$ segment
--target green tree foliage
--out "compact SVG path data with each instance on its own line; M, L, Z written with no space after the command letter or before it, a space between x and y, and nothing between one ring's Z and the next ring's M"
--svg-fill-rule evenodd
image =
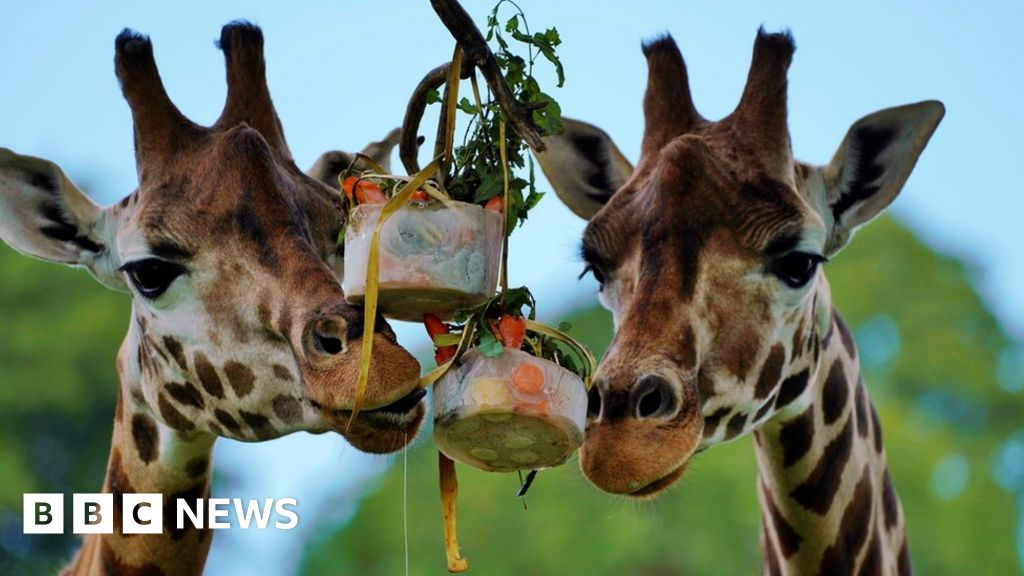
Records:
M0 574L54 573L77 544L77 537L48 535L25 536L21 533L22 494L28 492L97 492L102 485L109 446L118 384L114 359L129 316L129 299L101 286L85 272L26 258L0 243ZM70 516L64 521L70 527Z
M997 384L998 357L1013 346L972 287L969 270L960 262L934 253L893 220L883 218L866 228L827 269L835 305L842 311L858 342L870 394L879 411L893 476L908 518L912 556L919 574L1012 574L1021 570L1015 549L1018 496L1002 489L993 480L994 462L1008 438L1021 427L1022 398ZM528 511L514 496L518 485L514 475L487 474L460 465L459 523L461 542L474 574L752 574L760 572L755 460L749 436L702 453L673 491L652 502L638 503L599 493L584 480L574 463L540 474L528 497ZM311 544L305 574L403 574L402 468L400 460L366 499L348 527ZM439 574L445 569L435 450L425 434L408 455L408 507L411 574ZM609 315L593 307L572 316L573 333L596 351L603 351L611 337Z

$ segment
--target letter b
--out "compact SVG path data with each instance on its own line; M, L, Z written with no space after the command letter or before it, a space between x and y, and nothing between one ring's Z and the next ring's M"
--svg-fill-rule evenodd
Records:
M23 494L23 533L28 534L60 534L64 533L63 502L63 494Z
M113 532L113 494L73 494L73 510L72 514L73 524L73 534L88 534L92 533L109 534Z

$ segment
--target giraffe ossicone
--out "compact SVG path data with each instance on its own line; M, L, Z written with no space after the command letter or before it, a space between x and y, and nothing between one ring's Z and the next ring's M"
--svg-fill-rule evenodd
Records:
M834 309L821 265L840 251L856 230L893 202L945 112L941 102L929 101L878 111L853 124L829 165L815 166L793 159L787 123L787 71L796 48L789 33L770 34L758 31L746 86L737 109L718 122L702 118L692 103L683 56L670 36L643 45L650 72L644 100L645 125L640 158L635 170L603 130L589 124L564 119L566 134L547 139L548 150L538 156L546 176L568 208L589 221L582 242L583 257L601 286L600 301L614 313L615 335L595 377L580 464L586 477L604 491L638 497L656 496L677 481L697 452L753 431L759 471L765 574L911 573L904 519L886 464L878 419L861 378L854 340Z
M341 433L355 448L374 453L396 452L413 438L424 416L418 362L398 344L387 322L378 319L366 398L359 418L347 428L354 401L363 325L363 311L346 303L339 283L343 254L336 241L343 225L335 179L354 157L338 151L323 154L308 175L295 166L266 84L262 31L249 23L235 22L224 27L218 44L226 60L228 96L221 116L211 128L194 124L175 107L162 86L149 39L127 29L115 39L115 71L132 113L139 188L107 209L97 206L52 162L0 149L0 239L29 256L88 269L103 285L131 293L133 305L126 337L117 356L120 389L104 492L113 492L116 519L124 493L162 493L171 512L176 500L202 498L209 494L212 445L218 436L245 441L263 441L297 431ZM169 512L162 535L123 534L117 519L113 535L88 535L67 574L134 573L201 574L210 542L210 529L178 528ZM384 140L372 144L363 152L385 166L399 135L395 129Z

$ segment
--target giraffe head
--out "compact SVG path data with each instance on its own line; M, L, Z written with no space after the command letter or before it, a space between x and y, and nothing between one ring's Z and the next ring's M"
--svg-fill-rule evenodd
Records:
M670 36L644 45L650 73L644 100L645 126L640 158L635 171L603 131L581 122L569 121L564 136L549 139L548 151L540 156L543 169L559 195L572 210L589 221L582 242L583 259L601 285L600 300L614 315L615 335L597 373L591 394L586 438L580 457L586 476L602 490L641 497L656 495L681 477L695 452L750 431L799 400L816 368L819 341L832 324L831 304L821 266L847 243L853 231L893 202L944 112L942 104L932 101L879 111L854 123L828 166L814 166L793 160L787 124L787 71L795 48L790 35L758 32L746 87L735 111L717 123L700 117L692 103L683 58Z
M345 303L339 280L343 254L336 241L342 226L338 191L326 185L349 161L338 151L323 155L309 176L294 164L266 86L261 30L243 22L224 26L219 43L226 59L228 94L223 113L212 127L197 126L178 111L162 87L149 39L127 30L116 38L116 72L133 117L139 188L118 204L100 209L54 163L0 149L0 237L14 248L31 256L88 269L103 285L130 293L133 301L129 332L118 359L123 399L184 434L211 434L255 442L300 430L313 432L340 431L355 447L372 452L395 451L413 437L424 415L417 360L397 344L389 325L379 319L364 409L357 421L345 429L355 396L363 323L362 311ZM396 133L366 151L386 156L397 141Z

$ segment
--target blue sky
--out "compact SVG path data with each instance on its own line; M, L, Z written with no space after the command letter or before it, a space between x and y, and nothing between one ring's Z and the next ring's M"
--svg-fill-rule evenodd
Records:
M1024 7L1012 1L967 4L918 2L796 3L610 2L522 2L535 26L557 25L565 42L561 50L569 80L557 95L566 114L600 123L635 161L643 126L640 102L647 72L638 46L642 38L671 31L687 57L695 100L703 115L714 119L731 112L743 87L755 29L763 23L768 29L791 28L799 47L790 73L790 123L795 153L804 160L826 162L853 120L880 108L936 97L947 105L946 115L893 211L940 250L965 258L974 267L981 290L1012 334L1024 337L1024 258L1017 251L1024 242L1024 228L1018 222L1024 202L1021 180L1010 176L1024 154L1024 67L1019 64L1019 32L1024 29ZM0 26L0 54L5 88L0 91L0 146L53 158L104 201L113 201L134 188L130 117L112 72L113 36L126 25L151 35L168 92L183 111L198 122L212 122L220 112L225 92L222 59L211 43L224 22L245 17L265 27L269 83L297 162L308 167L320 152L333 148L358 148L398 124L408 94L423 73L450 55L451 41L425 1L188 3L64 2L7 4ZM551 199L516 238L512 276L553 294L542 301L546 311L575 300L581 290L573 282L579 267L572 256L582 224ZM481 22L492 2L467 0L466 5Z
M592 1L552 2L521 0L533 27L557 26L564 40L565 88L555 92L565 114L594 122L607 129L630 159L637 159L642 127L641 98L647 76L639 41L658 33L672 32L686 56L696 105L706 117L717 118L730 113L741 93L756 27L791 28L799 46L790 73L790 125L795 155L810 162L827 162L853 120L880 108L933 98L944 101L948 113L892 210L935 247L970 262L985 299L1013 335L1024 338L1024 225L1024 187L1017 175L1024 151L1024 67L1020 62L1024 4L1017 2L746 2ZM219 115L225 94L222 57L212 46L222 24L243 17L264 27L270 88L296 160L304 168L326 149L357 149L400 123L407 96L422 74L449 57L453 43L425 1L336 1L328 2L4 2L0 24L0 146L53 159L103 202L113 202L135 187L130 116L113 74L113 38L125 25L152 36L158 64L171 97L195 122L210 123ZM578 282L577 242L583 225L553 198L547 199L513 240L512 283L529 283L548 315L591 300L594 286ZM222 442L223 461L254 494L295 491L310 470L301 463L312 457L323 470L338 465L337 440L301 436L273 457L293 458L278 469L295 470L263 481L245 458L272 447L244 447ZM465 0L467 8L481 23L493 2ZM409 345L425 344L418 327L405 326L399 336ZM308 499L336 500L339 485L321 486ZM273 547L246 553L256 560ZM361 477L347 481L358 487Z

